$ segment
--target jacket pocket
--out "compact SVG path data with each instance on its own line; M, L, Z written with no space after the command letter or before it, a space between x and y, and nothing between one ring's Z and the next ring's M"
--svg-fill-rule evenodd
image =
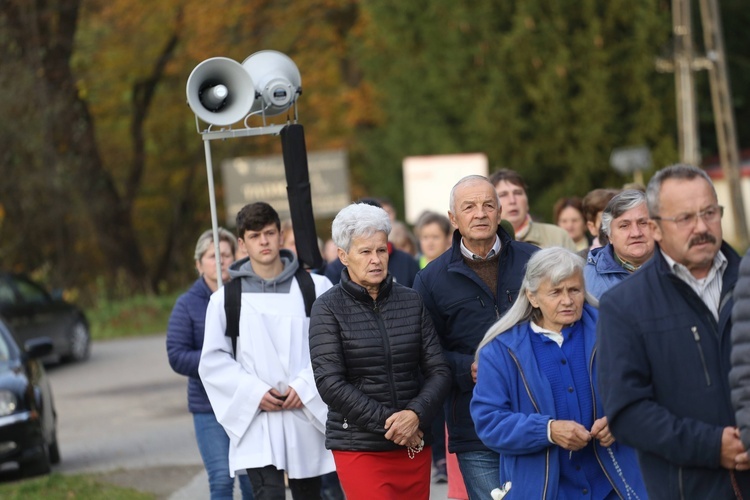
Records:
M446 309L451 310L459 307L465 304L473 302L480 304L481 308L485 306L484 300L479 295L475 295L477 296L466 297L459 300L448 305Z

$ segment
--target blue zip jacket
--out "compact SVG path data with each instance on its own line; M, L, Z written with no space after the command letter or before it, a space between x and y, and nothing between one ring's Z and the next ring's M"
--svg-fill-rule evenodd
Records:
M501 455L500 478L501 484L511 480L512 486L506 500L519 499L555 499L559 497L558 487L560 471L558 453L570 453L548 441L547 434L548 421L556 418L554 398L550 384L537 363L529 333L529 323L524 322L499 335L479 352L478 380L471 404L471 411L478 435L487 446ZM620 475L608 451L597 442L593 443L595 454L604 474L620 498L629 498L623 478L642 500L647 497L634 450L616 441L611 448L622 474ZM595 412L594 421L604 415L596 387L596 372L594 368L597 310L586 303L582 317L587 357Z
M593 249L589 252L586 265L584 268L584 275L586 290L597 299L600 299L602 294L631 275L630 273L617 262L614 256L614 251L611 243L603 247Z
M730 471L719 466L723 428L736 426L731 402L728 376L730 367L732 292L738 277L739 256L724 242L720 250L729 262L724 272L718 322L697 294L673 273L657 245L654 257L629 278L602 296L597 334L599 349L599 389L612 432L620 441L636 448L650 497L662 499L693 498L735 498L733 485L737 486L745 498L750 498L750 472Z
M203 279L199 278L186 293L180 296L174 306L168 322L166 345L169 362L174 371L188 377L188 410L193 413L214 413L198 373L198 367L203 344L206 310L212 292Z
M483 451L487 449L476 434L469 408L474 384L471 374L471 367L476 349L486 332L510 307L517 296L525 271L525 266L530 256L540 248L533 245L513 240L500 226L497 233L501 241L496 296L476 273L465 264L460 249L461 236L457 229L454 233L452 247L418 273L414 281L414 289L419 292L427 309L430 313L452 373L452 386L445 405L445 414L449 435L449 451L454 452Z

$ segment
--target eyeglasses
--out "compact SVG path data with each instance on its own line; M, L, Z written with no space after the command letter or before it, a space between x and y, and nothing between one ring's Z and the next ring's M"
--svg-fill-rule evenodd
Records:
M697 222L698 216L707 224L714 223L720 220L723 216L724 207L719 205L713 205L701 211L693 213L685 213L675 217L670 217L652 216L651 220L661 220L674 222L677 227L684 228L693 227Z

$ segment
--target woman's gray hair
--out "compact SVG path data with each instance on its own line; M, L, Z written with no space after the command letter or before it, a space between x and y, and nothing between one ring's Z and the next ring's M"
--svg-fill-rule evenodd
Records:
M516 300L512 306L487 332L477 348L476 356L478 360L479 351L496 337L518 324L530 320L537 320L541 312L532 306L527 296L527 290L533 294L537 292L542 283L549 280L552 285L556 285L578 273L583 277L584 259L571 251L561 247L550 247L536 252L529 260L526 265L526 271ZM585 297L588 303L598 306L598 301L586 291Z
M660 207L659 202L661 187L664 181L671 179L676 179L691 180L697 177L703 178L711 186L715 198L717 198L715 188L708 174L703 170L697 167L687 164L676 164L664 168L658 171L651 179L648 184L646 191L647 204L650 217L660 216Z
M386 211L379 207L363 203L354 203L341 210L336 216L332 223L332 238L336 246L348 253L350 249L353 240L360 237L367 237L371 236L377 232L384 232L387 238L391 230L391 224L390 219Z
M194 256L194 261L200 261L204 255L213 244L213 231L210 229L203 232L197 240ZM218 231L219 241L226 241L230 246L233 256L236 254L237 238L229 231L219 226Z
M601 229L606 235L611 236L610 230L612 221L620 217L626 212L641 205L646 203L646 197L645 193L639 190L629 189L621 192L615 196L609 201L602 214Z

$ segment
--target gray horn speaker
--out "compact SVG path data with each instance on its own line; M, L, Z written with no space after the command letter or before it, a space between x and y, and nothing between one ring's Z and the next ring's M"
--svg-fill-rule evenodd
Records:
M253 81L249 74L242 65L231 59L223 57L215 57L205 60L196 66L189 76L186 87L187 101L193 112L204 122L220 126L230 125L243 119L251 110L256 97Z
M255 112L265 108L265 115L272 116L282 113L293 105L301 90L301 74L292 59L280 52L272 50L263 50L255 53L246 58L242 65L246 70L255 84L257 92L261 93L261 98L254 103L252 111Z

